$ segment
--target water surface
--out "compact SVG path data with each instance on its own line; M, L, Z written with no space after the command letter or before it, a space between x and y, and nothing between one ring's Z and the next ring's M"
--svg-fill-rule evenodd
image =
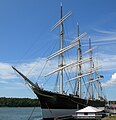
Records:
M7 107L9 108L5 107L1 107L0 110L0 120L40 120L42 118L41 111L40 107L32 108L34 107L11 107L13 108L9 107L11 108Z

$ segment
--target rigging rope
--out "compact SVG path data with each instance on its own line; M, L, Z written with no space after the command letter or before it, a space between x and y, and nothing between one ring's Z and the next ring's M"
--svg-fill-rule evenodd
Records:
M34 107L28 119L26 120L30 120L36 107Z
M41 71L39 77L38 75L37 82L41 76L43 71L47 64L47 60Z
M37 81L37 83L40 77L41 77L42 73L46 66L48 62L46 59L46 62L41 71L39 76L38 76ZM55 41L55 44L51 51L51 53L52 53L56 46L57 45ZM50 49L48 47L48 49L45 53ZM47 82L50 78L46 81ZM45 76L45 78L46 78L46 77ZM44 84L45 84L45 83L44 82Z
M54 91L57 91L57 87L58 81L59 73L58 71L56 81L54 89Z
M74 93L72 85L70 81L69 82L70 86L72 90L72 93ZM65 73L68 79L70 79L70 76L69 78L70 74L69 73L69 77L66 71L65 69Z

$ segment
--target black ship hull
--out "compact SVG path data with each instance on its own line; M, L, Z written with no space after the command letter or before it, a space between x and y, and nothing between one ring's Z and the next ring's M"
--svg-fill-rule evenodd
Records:
M101 100L103 101L97 100L90 100L82 99L77 96L68 95L64 95L48 91L47 91L40 89L34 89L34 92L37 96L40 102L42 110L43 119L50 119L59 117L64 116L69 116L75 113L76 110L81 109L87 106L100 107L105 107L105 101Z

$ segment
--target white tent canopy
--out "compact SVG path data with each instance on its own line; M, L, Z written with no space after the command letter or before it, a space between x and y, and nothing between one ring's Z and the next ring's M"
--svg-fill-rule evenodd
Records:
M80 113L91 112L95 112L93 113L97 112L101 112L102 110L96 108L91 106L87 106L89 107L86 107L78 111L76 111L76 113Z

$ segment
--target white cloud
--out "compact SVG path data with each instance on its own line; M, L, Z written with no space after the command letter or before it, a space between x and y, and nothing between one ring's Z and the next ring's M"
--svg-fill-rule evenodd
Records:
M16 76L13 71L10 64L6 63L2 63L1 61L0 66L0 79L12 79L16 78Z
M100 60L99 58L99 64L103 65L102 66L102 70L103 72L108 71L114 71L114 75L113 73L112 76L110 80L108 80L104 83L102 83L102 87L110 87L116 85L116 55L113 55L109 54L111 55L107 54L99 53L95 56L99 56Z
M112 30L108 31L109 30L106 30L94 29L96 32L103 34L107 34L114 35L116 32L116 31Z
M41 71L43 68L46 62L46 58L41 58L29 63L24 63L16 65L16 68L24 74L30 77L34 76L38 76L41 72ZM97 60L95 60L95 64L99 63L97 64L102 65L102 69L103 71L110 70L116 70L116 55L110 55L101 53L97 53L96 55L95 53L95 56ZM7 63L5 63L1 62L0 65L0 79L13 79L17 78L17 77L11 66L12 66L11 64ZM49 72L50 72L56 68L57 68L57 64L56 60L52 60L52 61L47 63L43 74L41 75L45 74L44 75L48 73ZM70 61L70 62L71 63L73 60Z
M23 84L23 83L18 81L14 82L10 81L12 82L0 81L0 85L2 82L2 87L0 88L1 90L4 89L25 89L25 84Z
M115 86L116 84L116 74L115 72L112 76L112 78L105 83L102 83L102 87L108 87Z
M3 84L7 84L9 82L2 80L0 80L0 83Z
M94 41L98 41L99 42L100 41L105 42L112 41L116 41L116 30L114 30L116 29L108 30L94 29L96 35L93 36Z
M16 65L16 68L25 75L29 77L38 77L38 76L41 72L46 62L46 58L40 58L42 59L38 59L32 62L28 63L23 63ZM0 65L0 79L2 79L2 81L5 80L12 79L16 79L17 77L16 73L14 71L11 66L14 66L8 63L5 63L1 62ZM47 74L49 70L50 73L50 70L54 69L55 66L56 68L56 61L51 61L50 63L49 61L47 65L46 63L46 69L44 71L44 75L46 72ZM51 69L49 69L49 66L51 66Z
M47 73L52 71L53 70L58 66L55 65L57 65L55 60L50 61L52 62L47 61L49 62L46 62L46 58L40 58L30 63L24 63L17 65L17 69L19 70L25 75L32 78L33 77L35 77L37 80L37 77L41 74L42 77L46 75L44 74L48 74Z
M95 60L99 63L98 64L102 65L102 71L115 70L116 70L116 61L115 63L116 59L116 55L106 54L100 53L96 53L95 55L97 60Z

